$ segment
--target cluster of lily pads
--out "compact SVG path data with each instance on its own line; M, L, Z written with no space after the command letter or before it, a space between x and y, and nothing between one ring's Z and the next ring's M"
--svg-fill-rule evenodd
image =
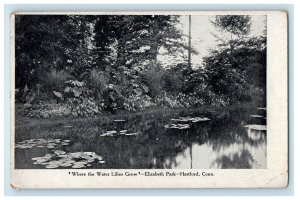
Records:
M177 119L172 119L170 120L174 122L173 124L163 126L167 129L180 129L180 130L184 129L188 129L190 128L190 124L188 123L191 123L204 122L212 120L206 117L180 117Z
M169 125L165 125L164 127L168 129L189 129L190 127L190 125L188 124L173 124Z
M182 122L191 122L195 123L200 122L209 121L212 120L206 117L201 118L203 117L193 117L195 118L189 117L180 117L177 119L171 119L171 121Z
M122 135L131 136L140 134L138 132L132 133L128 133L128 131L126 130L117 131L115 130L110 130L112 131L107 131L99 136L102 136L100 137L111 136L115 136Z
M52 149L56 147L54 146L61 145L65 146L69 145L70 141L70 140L52 139L30 139L28 140L24 140L20 142L17 143L15 147L17 149L29 149L34 147L43 148L47 148Z
M91 167L91 163L97 162L101 164L104 164L105 162L102 157L98 155L94 152L79 152L67 153L61 150L55 150L54 153L50 154L46 154L45 156L32 158L35 162L32 164L40 165L44 165L46 169L47 168L51 169L56 168L67 167L78 168L82 168Z
M102 137L104 137L109 136L107 137L119 136L123 135L128 136L138 135L139 133L140 132L129 133L128 130L124 129L125 130L108 130L100 135ZM123 123L127 121L123 119L116 119L114 120L113 121L113 122L119 124L120 125L119 126L123 124L122 123ZM121 123L122 124L120 124L118 123Z

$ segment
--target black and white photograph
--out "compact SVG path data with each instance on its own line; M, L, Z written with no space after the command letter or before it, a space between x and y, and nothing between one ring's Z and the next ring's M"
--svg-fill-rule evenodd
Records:
M16 14L14 28L15 39L14 100L15 113L14 150L14 169L205 169L267 169L267 146L267 39L267 15L257 15L226 14L218 15L181 15L143 14L136 15L108 14L101 15L85 14Z

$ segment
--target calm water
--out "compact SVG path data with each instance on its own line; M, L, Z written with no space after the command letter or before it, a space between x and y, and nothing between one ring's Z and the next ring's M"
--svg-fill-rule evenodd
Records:
M188 169L192 168L197 169L220 168L267 168L267 136L265 130L256 130L243 127L249 124L266 124L265 113L261 110L254 109L250 110L231 110L200 113L194 112L185 113L184 111L169 113L159 112L122 117L122 121L112 121L107 123L103 123L99 121L98 125L93 126L79 127L75 125L70 126L62 125L50 129L38 127L34 130L28 130L28 135L17 138L17 142L30 139L52 139L71 140L67 145L58 144L50 148L39 146L34 146L31 148L15 149L16 157L15 168L46 168L43 165L35 164L32 158L45 156L47 154L52 154L56 150L62 150L67 153L78 152L93 152L102 157L105 162L93 162L86 168L139 169L154 169L158 168L175 169ZM164 126L172 123L171 119L181 117L207 117L212 120L204 122L190 123L190 128L180 130L178 129L166 129ZM101 136L105 131L114 131L127 130L127 133L137 133L134 135ZM249 115L261 115L264 117L254 117ZM44 133L39 136L39 132Z

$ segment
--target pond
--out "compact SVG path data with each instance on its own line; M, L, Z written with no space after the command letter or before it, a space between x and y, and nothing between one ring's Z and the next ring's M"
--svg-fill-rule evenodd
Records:
M63 123L54 127L40 126L26 130L16 130L15 169L28 169L49 168L53 169L68 168L120 169L198 169L221 168L236 169L267 168L267 147L266 112L265 108L254 109L220 109L216 111L188 111L183 110L167 112L162 110L161 111L119 116L115 116L109 121L100 121L93 125L71 124Z

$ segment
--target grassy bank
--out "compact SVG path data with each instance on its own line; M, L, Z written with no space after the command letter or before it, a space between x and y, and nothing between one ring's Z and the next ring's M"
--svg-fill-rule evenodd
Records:
M50 128L52 127L69 125L72 126L83 126L92 125L90 126L96 125L100 123L106 123L116 119L129 118L134 117L140 115L153 115L153 116L157 113L162 113L166 116L170 116L177 113L195 113L216 112L226 110L245 109L249 109L253 107L253 105L245 104L241 104L239 105L235 105L223 107L207 106L200 107L196 108L167 108L153 107L142 111L131 113L133 112L121 111L114 114L108 113L104 113L96 117L63 117L41 118L34 118L20 115L17 111L16 114L16 120L15 124L16 130L24 129L28 129L36 127Z

